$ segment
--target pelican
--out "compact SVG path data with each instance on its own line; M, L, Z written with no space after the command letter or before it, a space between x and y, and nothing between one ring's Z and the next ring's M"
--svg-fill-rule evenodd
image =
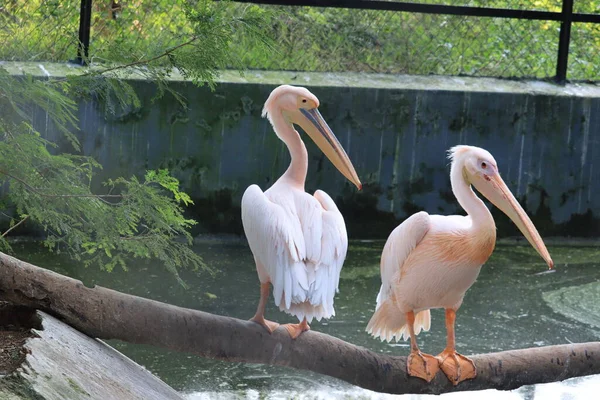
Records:
M249 186L243 195L241 207L243 227L253 255L260 283L260 298L256 313L251 320L261 325L270 333L278 327L277 323L264 319L264 311L272 283L274 302L284 312L297 316L300 323L283 325L293 339L310 328L308 324L313 319L329 318L335 314L333 304L334 296L338 289L339 274L346 255L348 242L344 219L332 199L323 191L317 190L313 197L304 190L308 166L307 150L293 124L300 125L342 174L360 189L362 185L348 156L318 110L319 100L306 88L283 85L273 90L263 107L262 116L267 116L276 134L286 145L291 156L291 163L283 175L264 194L257 185Z
M456 312L462 304L465 293L475 281L483 264L488 260L495 246L496 228L492 215L484 203L472 190L473 186L511 219L551 269L553 262L539 234L500 176L496 162L489 152L480 148L468 146L457 146L449 149L449 157L452 161L450 174L452 190L459 203L466 212L468 216L453 216L430 215L425 212L415 213L392 231L383 249L380 267L382 283L377 299L376 311L370 320L366 329L369 334L387 341L411 338L411 352L407 360L407 370L410 375L431 381L440 368L454 385L476 376L476 369L472 360L456 352L454 325ZM447 333L447 346L437 357L420 352L415 336L422 330L428 331L430 327L430 312L431 308L444 308Z

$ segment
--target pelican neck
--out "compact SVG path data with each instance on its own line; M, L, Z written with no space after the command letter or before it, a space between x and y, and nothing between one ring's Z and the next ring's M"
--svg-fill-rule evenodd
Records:
M290 155L291 159L290 165L280 179L284 179L289 181L295 185L304 188L308 167L308 156L306 147L299 134L294 128L291 122L287 121L280 109L269 114L272 125L278 137L285 143Z
M495 224L490 211L483 201L475 194L470 183L465 176L463 163L458 162L456 166L453 162L451 170L451 182L453 193L461 207L463 208L471 219L474 227L476 228L492 226L495 228Z

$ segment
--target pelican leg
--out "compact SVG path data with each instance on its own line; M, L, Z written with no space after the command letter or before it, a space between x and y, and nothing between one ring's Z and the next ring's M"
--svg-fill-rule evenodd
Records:
M445 309L446 317L447 345L444 351L437 356L440 362L440 366L443 372L454 385L456 385L464 380L475 378L477 374L476 372L476 368L472 360L456 352L455 347L455 335L454 330L456 311L452 309Z
M260 298L256 313L250 320L257 323L261 325L271 334L279 325L278 323L266 320L264 316L265 307L268 299L270 289L269 282L261 283L260 294Z
M290 335L292 339L296 339L302 332L310 330L310 327L307 322L306 318L304 318L301 323L297 324L286 324L282 326L287 330Z
M411 342L411 352L407 359L407 370L408 374L425 380L429 383L435 376L439 369L439 362L437 358L428 354L422 353L417 345L416 336L414 332L414 326L415 316L413 311L407 313L407 323L409 330Z

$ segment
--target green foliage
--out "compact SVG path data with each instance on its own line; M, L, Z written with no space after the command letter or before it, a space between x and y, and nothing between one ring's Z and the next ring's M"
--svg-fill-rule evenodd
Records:
M0 60L35 60L44 59L67 60L74 58L78 44L79 10L80 2L75 0L64 1L56 0L3 0L0 5Z
M241 8L231 8L227 1L199 1L195 7L185 6L186 17L191 24L194 42L168 55L171 66L177 66L178 71L186 78L197 84L205 82L213 82L218 76L220 70L229 67L243 69L244 65L241 61L234 45L239 40L250 41L255 51L260 53L272 47L272 46L264 27L268 26L269 13L257 6L248 6Z
M119 78L116 73L104 75L100 70L90 72L81 76L79 75L69 75L66 81L62 82L61 90L68 94L70 98L89 99L96 99L102 104L107 115L112 115L123 109L126 109L130 107L137 108L141 107L141 102L132 86L126 81Z
M66 135L73 145L78 148L78 141L68 128L75 126L77 120L75 115L76 104L73 99L62 95L63 87L45 84L45 82L26 75L19 79L15 79L4 69L0 67L0 92L1 96L0 103L0 118L12 117L10 122L23 121L29 121L34 109L39 109L46 113L48 117L62 133Z
M249 68L339 72L350 71L395 73L547 78L555 75L560 23L550 21L536 21L393 12L387 11L302 7L263 6L279 17L272 24L272 35L278 44L279 55L255 52L244 41L239 41L236 50ZM600 73L600 24L575 23L572 29L568 78L598 80ZM561 12L562 0L538 0L531 2L511 0L420 0L415 2L424 3L536 10ZM575 2L575 12L600 13L600 0L581 0Z
M128 63L132 60L151 58L159 50L175 47L196 34L203 39L155 62L167 66L172 58L181 65L184 76L200 81L210 81L220 68L239 68L243 66L257 69L320 71L354 71L423 74L457 74L511 77L549 77L555 74L559 23L551 22L420 14L332 8L261 6L221 1L120 0L114 12L109 9L110 1L95 1L92 20L91 61L98 63L111 62ZM69 60L76 54L78 1L11 0L0 15L0 26L4 18L5 29L0 31L0 60ZM569 78L597 80L600 70L600 24L574 23L570 51ZM562 0L537 0L530 2L511 0L418 0L423 3L560 11ZM581 0L575 2L575 12L600 13L600 0ZM262 46L254 39L265 34L275 39L276 48ZM201 65L203 74L195 75L192 67ZM214 53L214 49L223 50L222 57Z
M276 57L255 53L242 43L238 46L244 62L251 68L321 71L358 71L391 73L505 76L529 76L546 77L554 75L558 40L558 24L541 21L514 21L503 19L481 18L446 15L403 13L387 11L300 7L294 8L270 7L282 13L273 26L273 35L277 40L282 56ZM486 6L491 6L490 2L480 2ZM435 2L448 4L447 0Z
M174 13L178 18L167 30L171 33L142 47L125 40L121 31L118 48L98 46L90 56L93 66L65 78L37 79L27 75L14 77L0 66L0 185L8 189L1 193L0 206L10 225L0 237L0 250L10 251L7 235L24 222L37 226L45 232L45 245L53 251L66 253L86 266L97 265L109 272L118 266L125 270L137 259L156 258L178 277L177 269L182 266L207 269L201 257L192 251L190 229L196 222L184 216L184 207L193 205L191 198L179 189L179 181L166 170L149 171L142 177L115 177L104 182L103 193L92 192L94 178L101 165L92 158L81 154L77 130L77 99L92 99L103 106L107 116L128 109L140 107L141 102L132 86L121 78L141 76L155 81L159 88L158 97L170 90L167 78L175 70L196 83L214 85L219 69L237 60L231 51L231 44L238 35L256 41L257 49L270 45L260 26L267 14L258 7L230 8L227 2L215 2L208 0L177 1L169 8L164 1L152 9ZM9 46L0 50L2 58L10 59L28 46L52 57L65 57L64 49L73 50L68 46L62 46L60 51L51 47L63 43L62 37L51 44L31 26L55 20L70 26L73 4L55 1L12 1L0 8L0 18L13 36ZM149 1L132 1L121 3L130 7L124 17L109 21L96 36L100 44L131 22L139 35L152 34L147 25L132 19L150 5ZM58 146L34 129L35 114L45 116L48 124L54 125L74 149L69 153L60 153ZM28 19L17 12L29 11ZM184 99L173 93L184 105ZM164 23L156 20L156 28Z
M39 224L48 233L45 242L47 247L58 252L65 252L85 265L96 264L109 271L118 265L125 269L129 258L156 258L162 261L167 269L176 274L177 266L205 267L200 257L188 246L193 242L188 230L195 222L184 217L181 205L193 204L188 195L179 190L179 182L164 170L147 172L144 180L119 178L106 182L107 193L102 195L93 194L90 189L94 171L101 166L90 157L66 154L54 155L47 150L54 148L53 144L44 139L25 122L17 125L1 120L0 127L4 139L0 143L0 183L10 185L4 201L14 206L18 218L27 218ZM2 245L6 248L9 244L2 238Z

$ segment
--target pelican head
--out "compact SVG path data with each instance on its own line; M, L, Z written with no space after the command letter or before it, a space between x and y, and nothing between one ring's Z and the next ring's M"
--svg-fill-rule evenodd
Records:
M549 268L553 268L553 262L537 230L532 222L504 182L499 173L496 161L488 151L477 147L469 146L457 146L450 149L450 157L452 161L452 168L462 167L462 174L465 180L474 187L512 220L527 239L549 266Z
M362 185L354 168L349 158L336 137L327 124L318 110L319 101L315 95L305 88L286 85L282 85L272 91L265 104L261 116L267 116L271 122L276 110L281 112L288 123L299 125L311 138L340 172L360 190Z

